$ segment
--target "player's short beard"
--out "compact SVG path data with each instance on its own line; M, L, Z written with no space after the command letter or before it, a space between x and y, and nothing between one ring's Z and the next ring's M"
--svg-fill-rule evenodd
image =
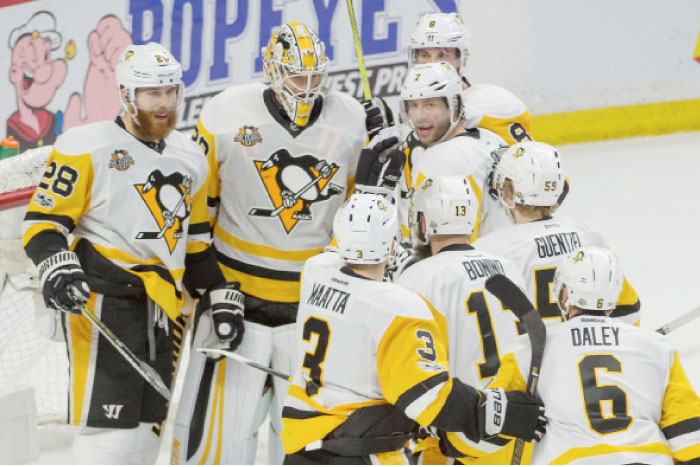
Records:
M157 113L160 114L164 112L160 111L156 112L152 111L147 111L138 109L135 121L139 122L134 126L138 138L147 141L159 141L165 139L175 127L177 120L177 110L168 111L168 120L164 123L154 123L152 120L152 116Z

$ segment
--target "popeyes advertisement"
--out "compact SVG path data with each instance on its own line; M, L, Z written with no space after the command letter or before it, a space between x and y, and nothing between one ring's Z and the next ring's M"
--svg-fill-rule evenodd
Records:
M20 142L21 150L54 143L57 135L74 126L96 121L114 119L121 111L114 71L119 55L128 44L158 42L169 48L182 64L186 94L177 128L192 129L204 102L229 85L262 80L261 48L266 44L273 28L287 21L304 21L313 27L325 43L329 61L329 86L362 97L362 89L345 2L337 0L292 1L286 0L120 0L105 2L86 0L38 0L32 1L0 0L3 27L0 36L0 67L7 70L7 80L0 80L0 122L0 138L10 135ZM387 0L355 1L355 14L358 18L369 79L375 94L397 98L406 70L406 36L421 14L436 11L457 11L455 1L411 0L412 9L400 8L399 2Z

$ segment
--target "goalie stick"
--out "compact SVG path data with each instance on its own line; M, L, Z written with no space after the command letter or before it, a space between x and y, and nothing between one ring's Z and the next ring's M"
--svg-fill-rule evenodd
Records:
M485 281L486 289L501 301L505 309L511 309L526 329L531 345L531 361L527 384L527 393L535 395L537 387L546 338L546 328L539 314L527 297L517 286L504 275L496 274ZM515 443L511 465L520 465L525 441L518 438Z
M700 307L696 307L696 308L673 320L656 329L656 332L665 335L669 333L674 331L680 327L697 318L700 317Z
M171 396L170 391L154 368L150 366L137 357L85 304L79 308L87 318L97 327L99 331L105 338L124 358L156 391L169 401Z

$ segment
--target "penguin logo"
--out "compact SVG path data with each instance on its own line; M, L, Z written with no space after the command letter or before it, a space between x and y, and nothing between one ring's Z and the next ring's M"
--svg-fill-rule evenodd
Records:
M275 209L261 208L253 208L249 211L249 215L264 217L278 217L288 234L300 220L312 220L312 213L309 207L314 203L326 200L345 191L344 187L331 182L339 167L334 163L321 160L311 155L306 155L294 157L285 149L280 149L275 152L265 161L253 161Z
M179 240L183 235L183 224L189 215L192 184L191 178L176 172L165 176L160 170L156 169L148 175L146 183L134 185L151 213L160 231L139 232L135 239L164 239L171 254L174 250Z

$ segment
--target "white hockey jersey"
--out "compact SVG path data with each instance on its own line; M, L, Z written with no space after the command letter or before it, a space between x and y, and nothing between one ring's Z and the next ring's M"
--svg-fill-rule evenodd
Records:
M486 251L503 256L513 262L525 281L528 296L539 312L546 325L562 322L561 315L556 300L552 293L552 283L555 270L563 256L583 246L608 247L601 234L591 226L581 221L560 217L547 220L543 220L514 225L498 230L478 239L473 246L478 250ZM624 316L625 321L632 323L639 323L639 298L626 279L613 317Z
M548 328L545 348L539 374L538 394L544 402L548 425L544 438L533 446L532 464L651 464L700 463L700 400L687 379L676 352L669 340L658 333L634 327L614 319L590 315L578 315L558 326ZM512 390L525 390L532 351L529 339L522 335L501 359L501 367L491 386Z
M505 140L509 146L524 140L531 140L531 119L529 111L523 102L513 94L505 89L496 85L488 84L473 84L463 91L462 96L465 115L465 127L470 128L482 128L492 131Z
M23 227L23 239L25 247L38 233L47 230L58 231L65 235L72 233L77 240L83 238L89 241L102 256L141 278L150 297L164 309L173 320L179 315L183 302L181 282L184 274L186 254L204 251L210 244L209 218L206 203L207 161L196 144L178 131L173 131L165 140L165 148L161 154L147 146L113 121L105 121L72 128L58 138L47 162L47 168L28 208Z
M212 175L209 192L210 204L219 207L213 213L214 244L227 281L240 281L244 293L263 299L281 302L297 302L299 292L299 275L305 259L321 252L330 241L333 215L354 187L354 176L360 151L366 142L365 115L362 106L348 95L333 91L323 97L321 106L315 103L309 126L298 128L285 122L271 90L263 84L256 83L232 87L220 93L206 104L200 115L195 137L208 155Z
M495 274L504 274L518 285L524 288L524 284L519 272L511 262L504 258L476 250L468 244L458 244L448 246L436 254L409 266L398 279L397 284L426 298L438 312L438 324L448 338L448 358L452 375L479 389L484 389L495 375L499 366L500 356L518 335L516 323L517 319L510 310L503 310L499 300L485 289L485 280Z
M517 319L510 310L504 310L499 300L485 289L485 280L497 273L503 274L524 289L524 284L519 272L511 262L502 257L479 251L466 244L449 245L436 254L409 266L398 279L396 283L425 298L433 305L437 313L436 320L448 343L448 358L451 375L480 390L486 388L498 371L501 356L518 336ZM460 433L449 433L446 440L463 453L480 458L498 450L486 443L472 443ZM424 462L444 463L444 457L440 456L437 449L426 451ZM502 459L489 457L490 462L499 463Z
M489 172L494 161L490 152L497 147L490 138L488 143L483 140L479 130L472 130L425 149L419 146L410 147L406 148L407 160L401 184L401 197L399 201L398 213L401 224L402 236L406 241L410 240L409 220L410 196L412 190L428 178L441 175L457 175L468 177L472 188L479 201L480 208L472 240L478 237L478 232L481 213L482 194L485 187Z
M454 397L443 336L435 320L431 305L425 300L395 284L370 280L357 275L343 265L338 253L328 252L312 258L306 263L303 274L297 324L298 360L303 364L295 373L285 402L282 437L286 453L293 453L305 448L314 449L321 446L320 440L343 423L356 411L367 407L394 405L412 419L425 426L452 418L466 416L453 408L447 414L443 409L448 399L463 408L478 401L460 397L459 403ZM476 423L468 415L463 422ZM391 463L398 463L401 459L393 458Z

